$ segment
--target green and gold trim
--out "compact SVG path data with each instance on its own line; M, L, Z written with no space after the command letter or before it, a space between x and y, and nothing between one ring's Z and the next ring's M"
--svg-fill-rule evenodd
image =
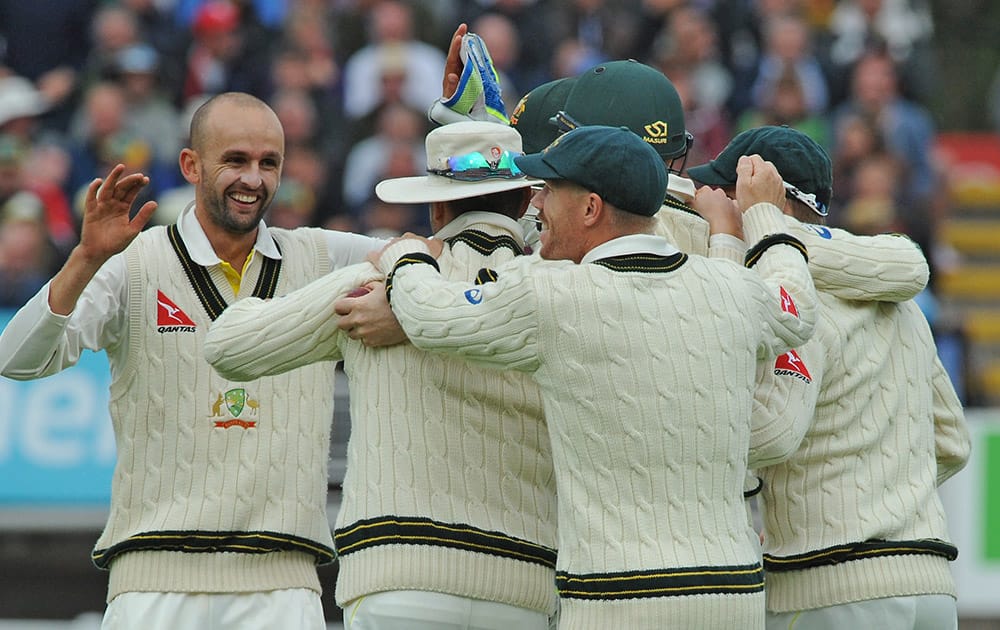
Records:
M503 248L511 249L516 255L523 255L524 251L520 244L513 238L508 235L493 236L479 230L463 230L457 235L444 240L450 247L457 243L464 243L481 255L488 256Z
M180 235L177 225L173 224L167 227L168 238L182 266L204 309L212 321L218 318L228 305L211 278L206 268L194 262L189 253ZM259 298L266 299L274 297L280 272L281 264L280 260L263 257L261 273L252 295Z
M394 277L397 270L405 266L412 264L431 264L436 270L440 271L440 268L435 258L428 253L420 252L415 252L401 256L396 262L392 270L388 275L386 279L386 293L387 301L391 302L391 293Z
M334 537L338 555L342 556L383 545L425 545L446 547L528 562L555 569L556 553L553 549L499 532L479 529L469 525L437 522L427 518L416 517L385 516L377 518L358 521L335 531Z
M575 574L559 571L556 576L556 584L561 598L596 600L611 600L679 596L703 594L745 594L762 592L764 588L764 573L759 563L750 565L693 567L609 573Z
M749 249L745 257L744 263L747 268L751 268L755 265L766 250L773 246L782 244L791 246L798 250L808 262L808 254L806 246L799 240L789 234L781 233L766 236Z
M638 253L618 256L612 256L594 261L595 264L605 267L613 271L622 272L661 273L675 271L688 260L688 255L681 253L665 256L646 253Z
M898 555L935 555L943 557L950 561L954 561L958 555L957 547L939 539L922 539L911 541L897 541L875 540L846 544L789 556L774 556L770 554L763 554L765 570L774 572L800 570L864 559Z
M295 551L312 555L320 565L331 563L335 556L334 551L328 547L314 541L288 534L264 531L255 532L178 530L147 532L134 535L108 548L95 550L92 554L92 560L97 567L107 569L114 558L124 553L139 551L168 551L190 553L220 553L224 552L254 554Z

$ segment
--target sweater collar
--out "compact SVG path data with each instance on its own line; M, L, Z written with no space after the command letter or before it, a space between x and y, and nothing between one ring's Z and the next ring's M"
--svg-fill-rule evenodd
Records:
M433 237L444 240L454 237L464 231L472 229L486 229L491 233L498 228L509 234L523 250L524 244L522 230L516 221L502 214L482 211L473 211L463 213L441 228Z
M647 253L665 257L678 254L679 250L662 237L645 234L632 234L613 239L595 247L585 254L580 263L586 263L612 257L643 253Z

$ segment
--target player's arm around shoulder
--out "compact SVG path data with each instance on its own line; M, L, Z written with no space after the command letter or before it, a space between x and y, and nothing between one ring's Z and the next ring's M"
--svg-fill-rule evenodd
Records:
M479 270L474 281L445 279L440 273L437 260L441 250L432 252L428 245L434 240L407 238L392 242L379 256L378 265L387 275L387 293L392 309L411 342L418 348L457 355L481 365L528 370L537 365L537 298L531 272L536 263L532 258L522 256L495 269L484 268Z
M808 251L803 243L787 232L786 223L778 204L784 204L784 185L774 165L756 155L740 157L737 167L736 200L743 212L743 232L749 246L744 264L755 272L767 287L763 302L762 315L772 335L763 341L765 355L776 355L803 344L811 337L817 320L818 299L808 265Z
M825 368L824 359L828 352L818 334L814 336L810 341L775 357L758 362L751 421L751 444L748 462L751 468L771 466L785 460L794 454L811 426Z
M857 235L842 229L813 224L802 223L791 217L785 217L790 233L805 244L809 253L809 265L817 290L850 300L900 302L911 299L925 289L929 279L929 268L925 255L917 244L904 234Z
M237 381L248 381L264 376L279 374L314 362L342 359L339 341L338 317L333 304L352 289L382 278L381 273L366 261L336 270L287 295L269 300L250 298L240 300L229 306L211 326L206 336L204 348L206 360L225 378Z

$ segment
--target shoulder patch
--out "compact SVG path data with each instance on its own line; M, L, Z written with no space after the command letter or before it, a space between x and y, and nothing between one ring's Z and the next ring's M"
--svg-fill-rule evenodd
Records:
M788 292L782 287L780 287L781 308L783 312L787 312L796 317L799 316L796 305Z
M797 352L793 349L778 357L775 362L774 370L774 374L780 376L789 376L797 378L809 385L812 381L811 376L806 366Z

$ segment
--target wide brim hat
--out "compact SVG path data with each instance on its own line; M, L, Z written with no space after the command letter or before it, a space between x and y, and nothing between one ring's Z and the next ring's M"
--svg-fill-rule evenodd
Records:
M49 110L49 105L42 95L28 79L18 76L11 76L0 79L0 125L19 118L33 117L41 114Z
M406 204L416 204L451 201L519 189L543 183L539 180L527 178L523 173L500 169L495 176L475 181L464 181L429 171L447 171L449 158L478 153L488 160L498 159L505 151L515 156L522 154L522 142L519 133L514 129L504 124L482 121L469 121L449 124L432 130L425 139L428 175L407 177L383 180L376 185L375 192L379 199L387 203Z

